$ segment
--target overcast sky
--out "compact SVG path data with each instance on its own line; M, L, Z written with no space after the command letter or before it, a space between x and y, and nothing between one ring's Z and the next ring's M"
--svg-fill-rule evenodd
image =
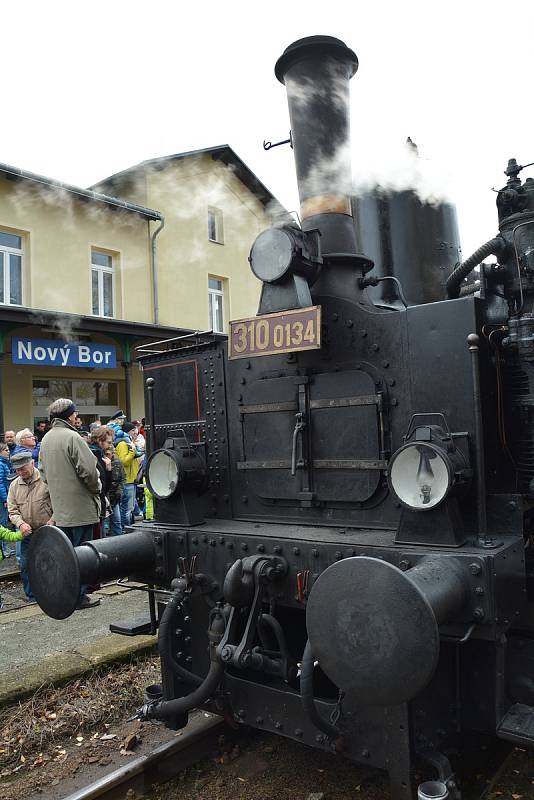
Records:
M147 158L228 143L288 209L297 207L292 155L288 145L265 153L261 141L287 138L289 126L285 89L274 77L273 65L284 48L297 38L320 33L339 37L358 54L360 68L351 82L352 103L353 165L356 172L396 172L399 151L408 134L418 144L423 164L437 190L454 195L465 256L497 232L493 187L502 186L507 159L513 155L523 164L534 160L533 40L534 1L498 3L491 0L433 0L289 2L148 2L113 0L29 2L1 4L0 70L3 77L0 147L0 161L84 187ZM533 167L522 176L534 175Z

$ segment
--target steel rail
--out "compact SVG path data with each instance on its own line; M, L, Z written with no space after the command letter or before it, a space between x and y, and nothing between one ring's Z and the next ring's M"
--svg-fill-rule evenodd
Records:
M126 791L130 788L143 793L156 783L168 781L184 769L208 755L212 750L217 739L225 728L225 722L221 717L213 715L205 716L203 712L201 716L193 717L180 737L175 738L171 741L158 746L151 752L138 758L64 798L64 800L92 800L96 798L124 797Z

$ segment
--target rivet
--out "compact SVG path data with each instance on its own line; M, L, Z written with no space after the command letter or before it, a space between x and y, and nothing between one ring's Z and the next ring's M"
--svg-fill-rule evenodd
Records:
M339 551L338 550L335 554L335 558L338 560L341 560L343 557L342 553Z
M470 563L469 569L472 575L477 576L481 574L482 570L480 564L479 564L475 562L471 564Z
M265 552L265 545L261 544L259 544L256 549L257 549L257 551L261 553Z
M302 729L298 728L296 729L295 730L295 735L297 738L301 738L303 736L303 732Z
M283 726L281 722L280 721L276 721L275 724L275 728L278 730L282 729Z
M279 554L282 552L282 548L278 545L275 545L273 549L273 551L275 554Z
M241 544L241 548L243 551L247 551L248 549L248 544L244 542Z
M391 403L394 406L398 406L398 399L396 398L392 398Z
M348 328L352 328L354 323L352 323L354 322L350 319L346 321L346 325Z
M406 559L402 559L399 564L399 568L403 571L407 571L410 567L410 561Z
M294 547L293 550L293 554L298 556L299 554L300 556L300 548L298 547Z

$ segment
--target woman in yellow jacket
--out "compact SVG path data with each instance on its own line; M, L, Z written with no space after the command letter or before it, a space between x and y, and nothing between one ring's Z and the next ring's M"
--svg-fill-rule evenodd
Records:
M127 525L133 524L133 511L135 506L136 486L136 479L139 468L138 455L136 448L128 436L115 439L115 452L122 463L125 471L126 478L121 499L121 523L124 532ZM132 423L124 422L122 429L123 434L128 434L136 428Z

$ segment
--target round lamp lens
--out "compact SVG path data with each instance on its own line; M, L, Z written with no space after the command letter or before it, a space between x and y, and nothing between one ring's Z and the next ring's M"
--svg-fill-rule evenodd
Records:
M164 499L170 497L176 490L180 481L180 472L179 467L172 453L165 450L161 450L154 453L150 458L147 464L147 481L152 492L157 498Z
M451 472L445 456L437 448L425 443L412 443L400 449L393 457L390 466L390 484L393 491L402 503L410 508L420 510L428 510L435 507L447 496L451 483Z
M261 280L265 282L272 282L281 278L287 271L291 264L293 256L293 243L287 232L279 228L272 228L259 235L253 244L250 255L250 262L253 273Z

